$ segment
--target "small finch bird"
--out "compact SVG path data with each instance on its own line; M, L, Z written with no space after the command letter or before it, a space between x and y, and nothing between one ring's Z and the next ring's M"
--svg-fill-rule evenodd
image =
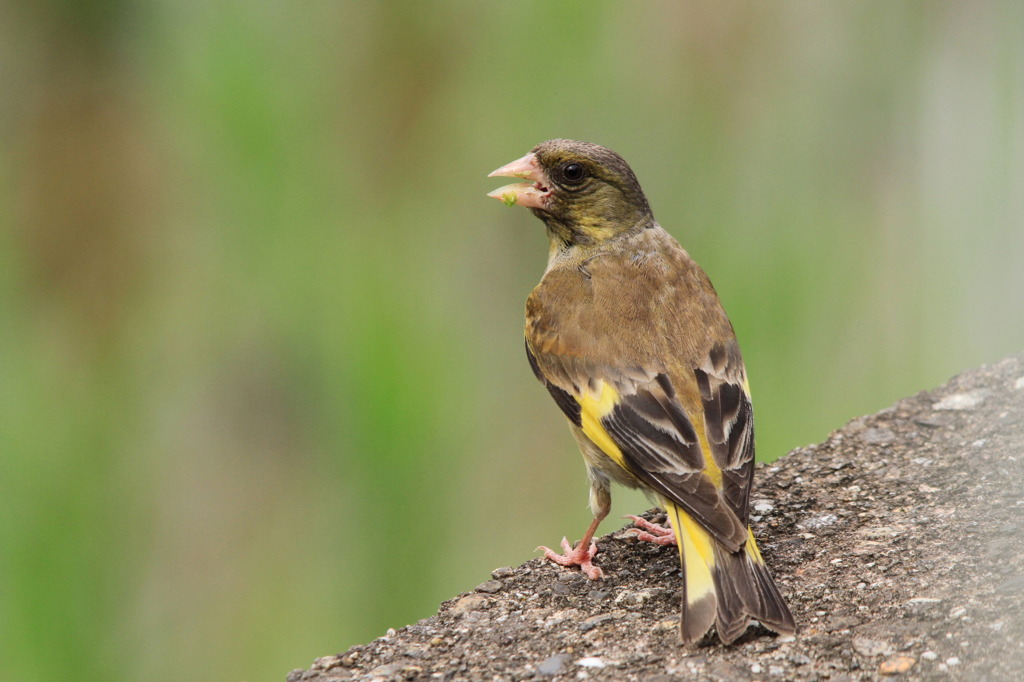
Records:
M487 195L529 208L545 224L550 243L548 268L526 303L526 351L532 369L567 418L587 466L593 520L575 548L563 539L563 555L542 547L547 558L563 566L579 566L592 580L602 577L601 569L593 565L596 528L610 511L610 481L643 490L667 512L671 530L635 517L641 539L678 546L684 582L680 633L685 644L700 640L715 623L720 640L727 644L739 638L753 618L781 635L795 632L795 621L766 567L748 523L754 456L752 407L745 369L735 334L708 277L674 238L660 227L632 170L617 153L595 144L561 139L543 142L526 155L489 175L524 179Z

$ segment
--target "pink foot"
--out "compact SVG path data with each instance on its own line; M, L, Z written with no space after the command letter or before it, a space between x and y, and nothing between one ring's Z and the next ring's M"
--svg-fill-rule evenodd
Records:
M676 545L676 540L673 530L651 522L641 517L632 515L628 515L624 518L630 518L636 526L643 530L634 529L636 538L641 541L650 542L661 545Z
M592 560L598 551L596 543L592 539L588 548L582 547L582 543L574 549L569 543L567 539L563 538L561 545L564 551L561 555L544 546L539 546L537 550L543 550L545 558L559 565L567 567L579 566L581 571L591 580L596 580L603 577L603 571L598 567L593 565Z

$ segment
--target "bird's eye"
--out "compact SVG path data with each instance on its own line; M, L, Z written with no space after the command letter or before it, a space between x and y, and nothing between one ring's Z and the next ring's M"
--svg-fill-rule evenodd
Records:
M571 162L563 165L560 170L563 180L569 184L577 184L583 181L586 175L585 167L579 163Z

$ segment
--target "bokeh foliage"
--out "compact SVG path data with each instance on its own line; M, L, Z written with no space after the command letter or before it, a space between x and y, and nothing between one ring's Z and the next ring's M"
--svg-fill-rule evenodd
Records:
M0 609L0 679L281 680L287 670L430 614L438 602L486 579L489 569L526 560L535 545L578 536L588 520L584 471L559 415L526 367L521 332L523 300L543 269L546 246L539 221L482 196L496 185L483 175L551 136L587 139L616 148L634 165L659 219L710 272L737 328L754 385L760 457L769 461L856 416L1021 347L1024 328L1024 6L1019 3L814 2L754 3L211 2L48 0L0 5ZM642 497L619 494L615 513L644 509Z

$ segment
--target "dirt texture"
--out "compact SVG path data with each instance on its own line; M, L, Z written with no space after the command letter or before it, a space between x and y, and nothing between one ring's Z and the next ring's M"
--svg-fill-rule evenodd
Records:
M317 659L309 670L292 670L287 682L326 682L337 680L518 680L534 678L616 680L854 680L896 677L911 679L1024 680L1024 353L960 375L938 389L912 396L874 415L853 420L822 444L798 449L756 472L751 521L763 552L798 622L798 635L783 640L757 626L728 648L710 636L697 647L681 647L678 637L680 574L676 549L638 542L625 530L600 538L597 562L607 574L603 581L588 581L578 572L533 559L518 567L497 569L474 590L443 603L436 615L339 654Z

